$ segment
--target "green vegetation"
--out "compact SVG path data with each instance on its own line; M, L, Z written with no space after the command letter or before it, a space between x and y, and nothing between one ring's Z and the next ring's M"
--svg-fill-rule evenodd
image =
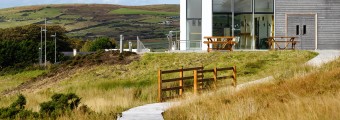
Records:
M157 71L160 67L162 70L175 69L181 66L188 67L195 67L203 65L208 69L215 66L219 67L223 67L236 65L238 70L238 79L239 83L247 82L272 75L280 76L278 73L285 73L296 68L291 66L297 66L303 64L308 60L316 55L315 53L306 51L270 51L266 52L223 52L201 53L178 53L144 54L143 56L133 55L124 55L123 59L119 59L119 54L116 52L105 52L99 56L105 56L109 58L101 57L95 55L82 58L76 58L70 62L66 62L65 65L61 65L59 71L65 71L65 73L60 72L47 74L47 76L52 76L58 74L58 76L64 76L63 73L69 76L61 77L57 83L45 85L49 87L32 88L29 90L37 92L27 92L23 93L29 101L27 108L35 111L39 111L39 104L45 101L55 93L74 93L78 95L82 98L82 103L97 113L102 113L101 117L111 117L127 109L140 105L157 101ZM9 96L0 100L0 106L6 106L13 98ZM71 117L69 119L80 117L75 113L74 115L67 116L61 118ZM248 69L254 69L249 72ZM91 62L90 65L86 63ZM73 70L68 68L74 68ZM254 64L259 64L258 66Z
M105 36L110 38L119 39L119 35L123 34L127 40L135 40L136 36L138 36L142 39L158 39L149 44L148 48L153 49L167 49L166 35L170 30L179 30L178 17L172 17L175 16L179 16L179 5L159 5L137 6L123 6L99 4L64 4L62 5L51 5L31 6L0 9L0 28L10 28L23 26L32 24L36 24L40 25L44 24L44 18L47 18L47 25L57 25L63 27L68 37L85 40L93 40L99 37ZM168 21L172 21L173 23L169 25L155 24L166 20ZM161 41L156 41L160 39L165 39Z
M48 17L47 18L55 17L59 15L60 15L61 10L58 8L42 8L44 9L34 10L30 10L21 12L17 12L13 14L6 14L5 17L11 19L33 19L40 18L40 19Z
M38 113L30 111L24 109L27 101L26 102L26 98L22 95L21 94L17 97L19 98L8 107L6 108L0 108L0 119L30 119L37 118L39 116Z
M116 44L115 40L111 40L108 38L100 37L102 38L98 38L93 41L86 41L82 49L80 50L85 51L87 51L92 52L105 49L111 49L115 48Z
M39 57L40 37L40 26L36 25L30 25L26 26L4 29L0 30L0 69L1 67L0 73L9 72L16 69L20 69L25 68L31 66L39 61ZM65 60L60 51L71 50L70 45L68 39L65 35L65 30L59 26L48 26L49 32L48 30L47 36L51 36L52 34L57 33L57 43L58 43L56 47L57 51L57 61ZM46 37L50 40L47 41L47 61L54 61L54 51L55 47L54 42L52 37Z
M19 95L17 100L14 102L8 107L4 108L0 108L0 119L51 119L55 119L66 114L70 114L77 111L82 112L83 116L84 115L92 114L90 110L85 106L82 106L81 109L77 109L81 99L76 95L73 93L69 93L67 94L54 94L51 98L53 99L50 101L44 102L40 104L40 108L41 108L39 112L33 112L30 110L26 110L25 108L27 101L25 97L21 94Z
M46 115L50 117L55 118L63 114L72 112L72 110L76 109L80 103L80 98L76 95L72 93L68 93L70 94L54 94L51 98L53 99L50 101L41 103L40 106L41 107L40 112L41 114Z
M210 94L204 94L186 102L165 112L165 119L174 120L185 120L189 119L194 120L208 119L223 120L226 118L231 119L253 119L257 120L268 119L283 119L287 120L290 119L309 120L332 119L339 119L340 115L336 112L340 110L339 98L340 100L340 59L337 60L324 66L319 69L297 64L289 69L283 68L284 71L277 74L276 79L271 83L267 83L243 89L236 91L231 88L223 91Z
M123 8L119 8L121 9L114 10L109 13L114 14L131 14L146 15L178 15L178 13L176 12L170 12L154 11L143 10L137 9Z
M42 74L47 72L45 71L47 70L31 70L29 71L24 71L13 75L9 74L2 76L0 76L0 82L1 86L0 87L0 91L4 91L4 90L13 88L33 78L37 77Z
M43 19L37 19L35 20L31 20L19 21L11 20L13 21L0 22L0 28L9 28L23 26L29 25L37 22L43 21Z

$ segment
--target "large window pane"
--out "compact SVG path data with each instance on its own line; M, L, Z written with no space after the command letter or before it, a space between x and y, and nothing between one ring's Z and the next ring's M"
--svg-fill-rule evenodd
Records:
M235 0L235 9L234 7L235 13L252 12L252 0Z
M201 49L201 35L202 29L201 25L202 11L202 0L187 0L187 38L187 49Z
M200 0L187 0L187 18L202 18L202 1Z
M232 12L231 9L231 1L233 0L213 0L213 12Z
M214 14L213 17L213 35L216 36L231 36L232 34L231 28L232 24L232 14Z
M273 0L255 0L255 12L273 12L273 2L274 4Z

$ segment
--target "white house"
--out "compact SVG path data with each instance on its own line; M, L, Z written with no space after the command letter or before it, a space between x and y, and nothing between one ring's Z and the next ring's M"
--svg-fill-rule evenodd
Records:
M268 49L267 38L273 36L291 36L298 37L297 49L340 49L340 0L180 0L180 39L185 41L180 43L180 50L206 50L207 46L202 44L206 40L202 38L205 36L235 36L239 42L235 47L237 49Z

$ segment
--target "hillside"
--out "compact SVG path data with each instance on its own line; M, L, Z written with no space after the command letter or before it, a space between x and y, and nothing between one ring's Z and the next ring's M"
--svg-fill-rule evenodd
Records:
M136 6L127 6L103 4L63 4L61 5L52 5L30 6L12 8L2 9L0 11L0 28L7 28L32 24L44 24L44 18L47 18L48 25L59 25L66 28L68 36L73 37L87 39L91 39L95 37L105 36L118 39L119 34L125 35L125 40L135 40L137 35L146 42L147 42L166 43L165 36L170 30L179 30L179 5L158 5ZM164 21L170 21L170 24L163 24ZM165 47L168 45L162 45L159 47Z
M28 110L39 111L38 104L48 100L55 93L75 93L81 97L81 103L88 106L92 110L99 114L97 119L102 118L112 119L119 113L127 109L144 104L157 102L157 69L167 70L177 68L181 66L188 67L194 67L203 65L207 68L231 66L236 65L238 70L238 81L240 84L274 74L285 74L287 70L295 70L291 66L299 66L315 56L315 53L306 51L268 51L266 52L237 52L227 53L223 52L203 53L164 53L139 55L133 54L128 58L129 54L122 59L118 59L118 54L114 52L110 52L103 54L97 54L81 57L77 57L72 60L61 65L55 70L25 72L14 75L9 75L0 77L0 90L2 90L0 96L0 107L8 106L16 97L17 93L22 93L28 100L27 106ZM80 114L72 114L69 116L61 116L65 119L95 119L96 117Z

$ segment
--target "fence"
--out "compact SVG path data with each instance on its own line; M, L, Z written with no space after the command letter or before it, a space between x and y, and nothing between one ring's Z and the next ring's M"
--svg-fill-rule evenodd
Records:
M216 67L213 69L204 70L204 69L203 65L202 67L188 68L183 69L183 66L181 69L169 70L164 71L160 70L158 72L158 99L160 102L165 100L182 96L185 88L193 87L193 91L195 95L197 94L199 90L201 90L205 89L204 86L204 82L209 82L213 81L215 89L216 87L217 81L220 80L231 78L233 79L233 86L236 87L237 81L236 76L237 72L236 70L236 66L223 68L218 68ZM170 74L173 73L179 73L179 77L178 78L164 79L163 80L162 75L166 74ZM178 91L178 95L176 96L163 97L163 92L167 92L165 91ZM166 83L170 83L173 82L178 82L178 86L173 87L169 87L163 88L163 84ZM219 72L224 71L231 71L232 69L233 74L228 76L224 76L218 75ZM204 78L204 73L213 73L213 77L211 78ZM187 80L193 80L193 84L191 85L184 85L184 81L186 81ZM184 76L184 72L186 72L187 71L193 71L191 76Z

